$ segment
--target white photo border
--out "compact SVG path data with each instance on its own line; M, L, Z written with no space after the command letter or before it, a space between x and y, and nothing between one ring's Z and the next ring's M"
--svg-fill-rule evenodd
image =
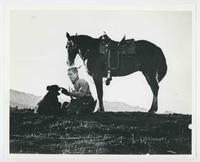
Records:
M198 149L199 141L197 138L199 133L194 130L198 130L199 116L199 112L198 108L199 106L199 102L197 96L199 96L199 86L197 80L199 80L199 75L197 69L199 69L199 37L196 36L200 34L198 28L200 28L198 19L199 9L199 4L180 4L158 5L138 5L133 7L125 5L123 6L95 6L91 5L85 6L63 5L57 5L56 7L52 5L25 5L23 6L6 4L4 8L5 18L4 30L7 30L4 34L5 47L6 57L4 70L5 70L3 77L5 78L4 85L3 105L4 109L3 116L4 123L3 128L4 138L3 143L4 141L4 158L9 161L27 161L45 160L56 161L54 160L64 161L68 160L76 161L89 160L87 161L113 160L135 160L139 161L160 160L166 160L179 161L177 160L186 161L184 160L191 161L197 161L197 154L199 155ZM64 9L87 9L85 10L92 9L92 10L99 9L109 9L113 10L118 9L124 9L147 10L175 10L173 9L180 10L187 10L192 11L193 15L193 30L192 34L193 40L193 69L193 98L192 121L193 125L192 134L192 155L38 155L22 154L14 155L9 153L9 109L4 108L9 106L9 60L9 12L12 10L25 10L29 9L47 9L51 10Z

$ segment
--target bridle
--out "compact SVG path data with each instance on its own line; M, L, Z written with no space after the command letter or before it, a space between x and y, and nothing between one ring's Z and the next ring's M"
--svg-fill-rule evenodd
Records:
M70 65L74 63L74 58L75 60L76 55L78 52L78 50L76 46L72 40L68 40L67 43L66 48L68 52L68 57L67 64Z

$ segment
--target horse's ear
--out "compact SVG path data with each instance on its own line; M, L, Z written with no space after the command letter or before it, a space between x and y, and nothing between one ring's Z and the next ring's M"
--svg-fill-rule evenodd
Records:
M71 37L68 32L66 32L66 36L69 41L71 38Z

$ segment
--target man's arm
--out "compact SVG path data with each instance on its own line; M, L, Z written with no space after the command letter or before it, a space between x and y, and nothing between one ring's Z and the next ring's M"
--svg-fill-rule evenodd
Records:
M80 83L80 88L78 92L69 92L69 94L70 96L78 98L83 97L85 96L89 88L89 86L87 82L83 80L81 81L80 81L79 85Z

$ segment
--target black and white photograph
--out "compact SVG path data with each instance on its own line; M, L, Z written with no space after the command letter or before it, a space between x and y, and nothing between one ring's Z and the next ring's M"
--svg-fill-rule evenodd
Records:
M66 6L60 7L25 7L7 8L7 34L8 50L9 84L8 127L8 151L10 155L56 155L60 154L71 155L142 155L186 155L190 156L194 155L196 147L194 134L196 121L195 92L195 30L195 7L191 5L175 7L167 6L155 7L136 7L132 6L122 7L72 7Z

